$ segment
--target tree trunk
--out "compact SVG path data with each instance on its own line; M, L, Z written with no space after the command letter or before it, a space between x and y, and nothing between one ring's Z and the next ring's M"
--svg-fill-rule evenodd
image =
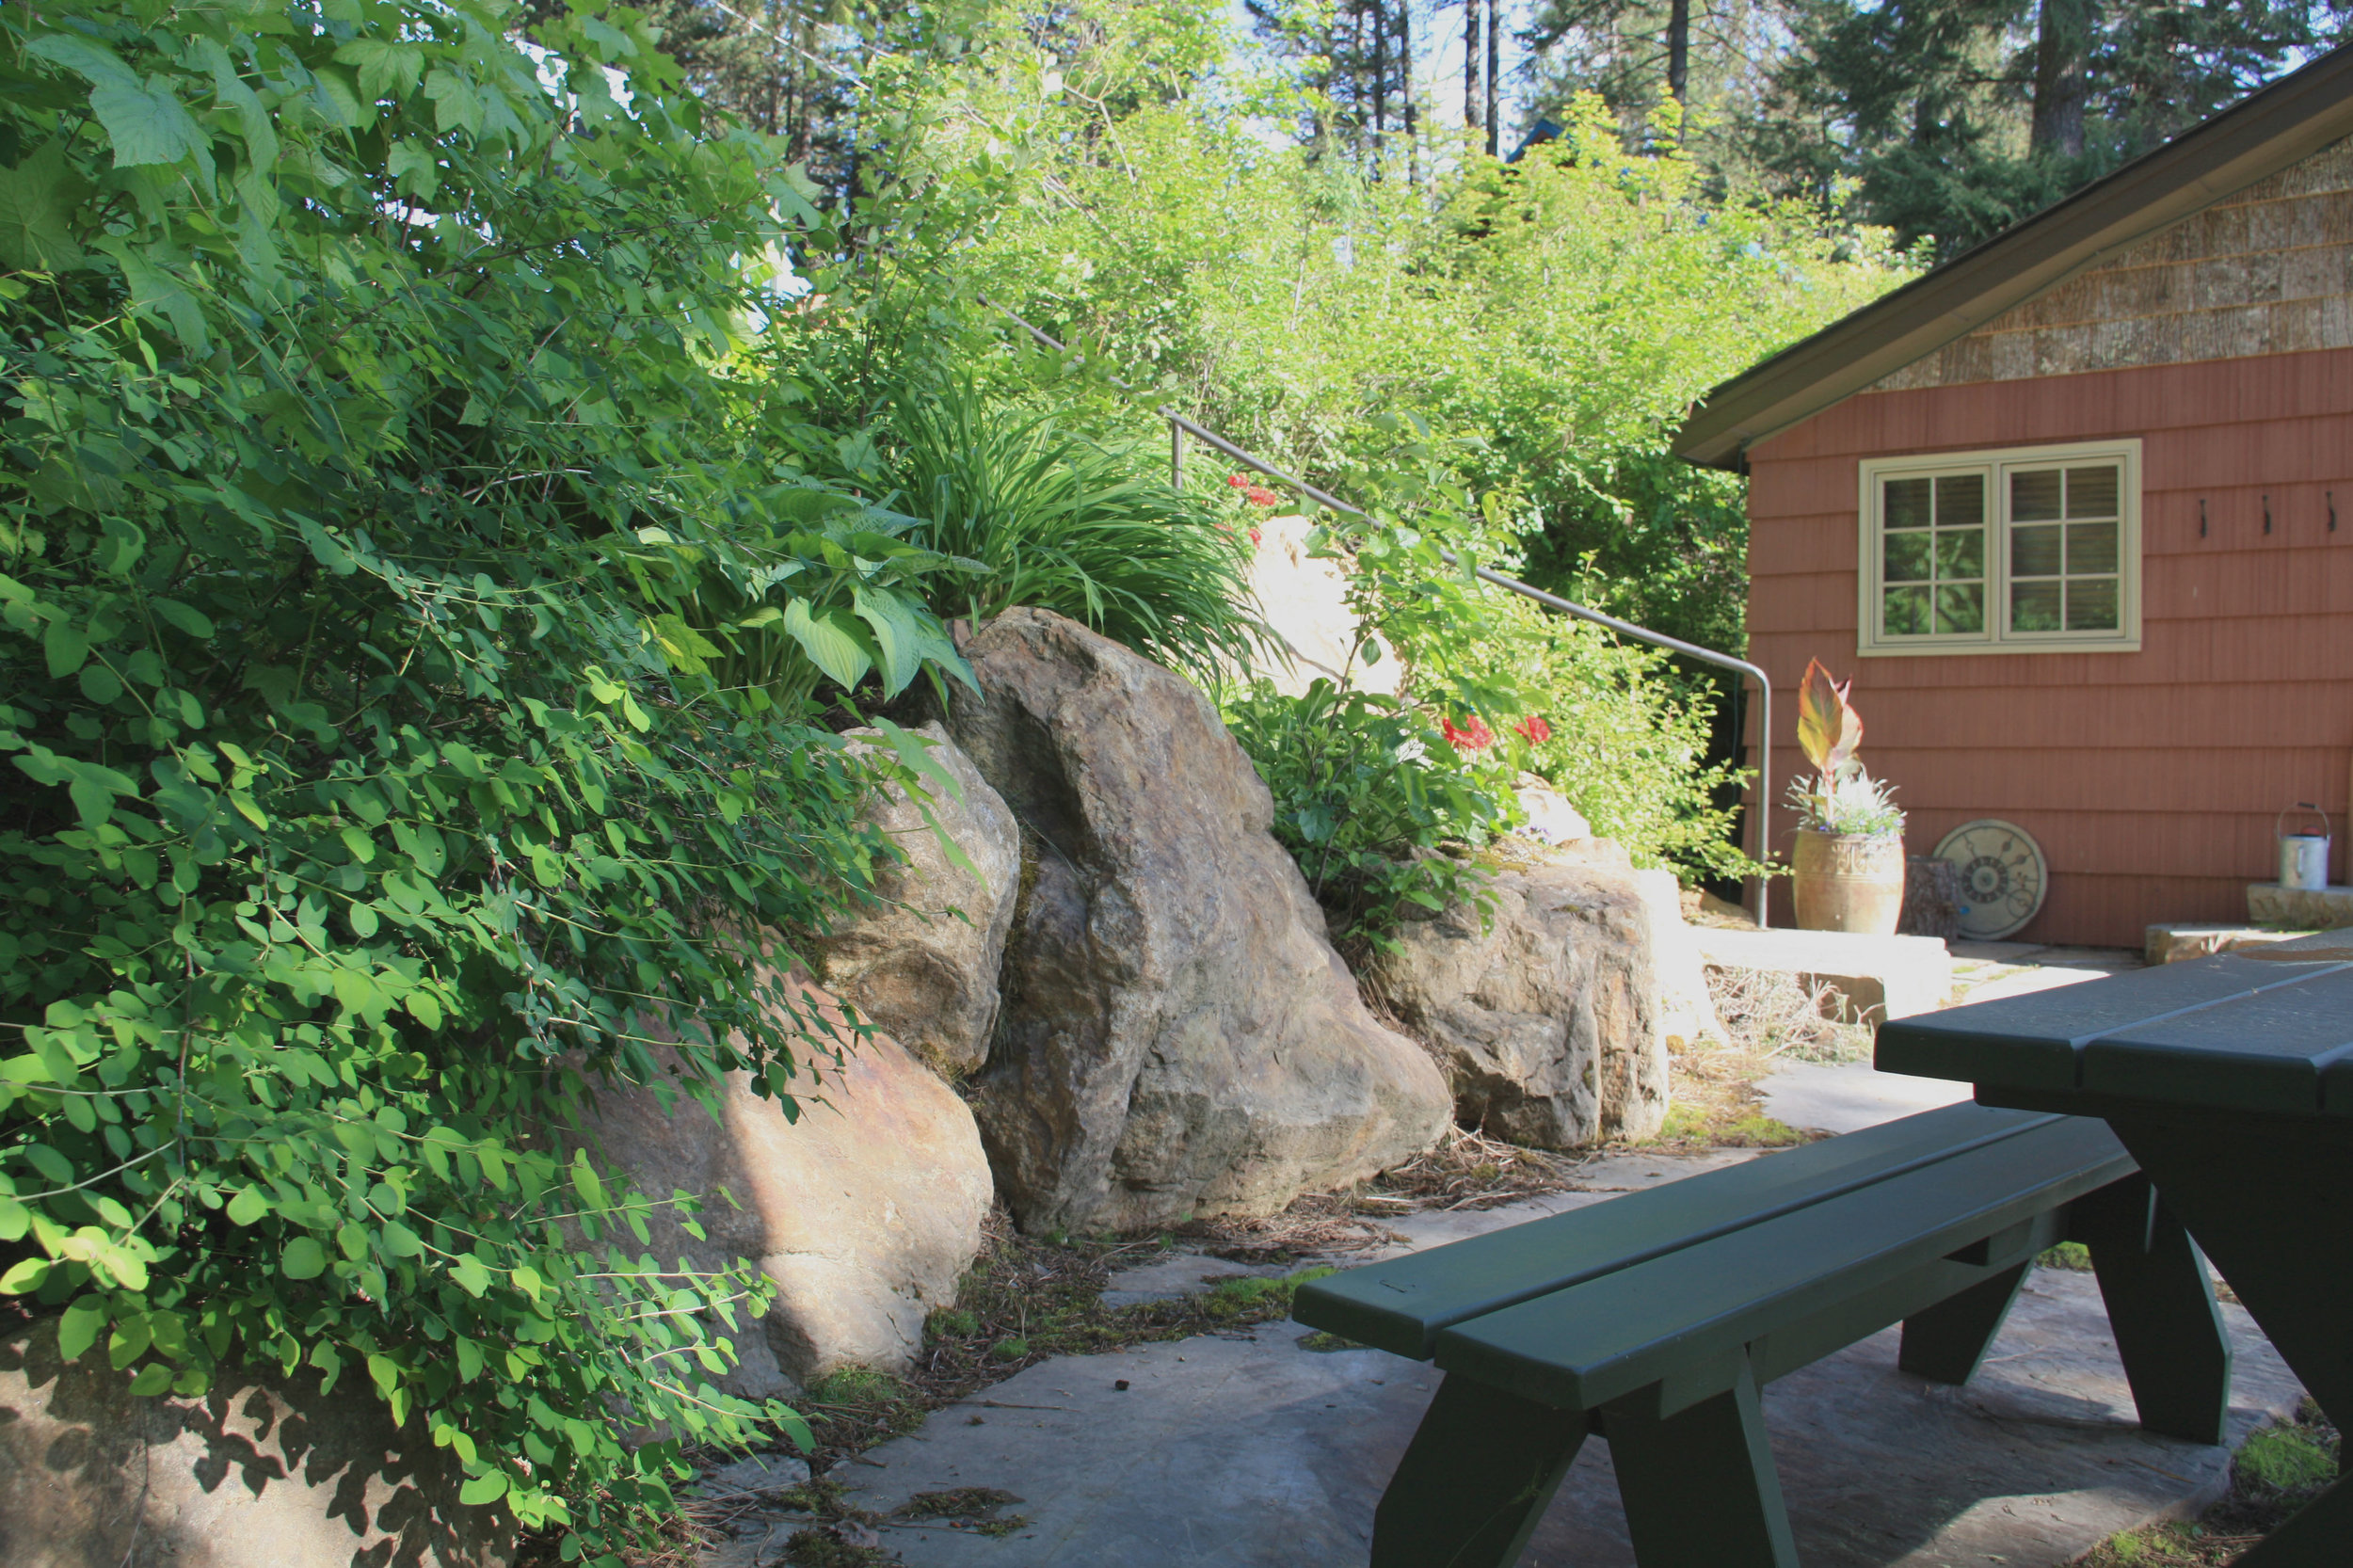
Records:
M1413 50L1410 17L1412 0L1399 0L1398 27L1401 120L1407 152L1407 176L1409 186L1417 186L1419 183L1417 103L1415 93L1415 58Z
M2097 0L2041 0L2036 58L2036 73L2029 146L2032 152L2055 152L2069 158L2080 156L2084 151L2086 112L2089 94L2088 63Z
M1385 0L1371 0L1371 27L1373 38L1372 75L1374 151L1376 174L1385 150L1381 138L1386 128L1385 115L1387 95L1388 56L1387 50L1389 30Z
M1466 129L1476 132L1482 125L1481 78L1481 20L1482 0L1465 0L1465 51L1464 112Z
M1486 147L1490 156L1499 156L1499 62L1498 25L1500 20L1496 0L1486 0L1485 73Z
M1679 107L1688 105L1688 87L1690 21L1689 0L1673 0L1667 28L1667 83L1670 95Z

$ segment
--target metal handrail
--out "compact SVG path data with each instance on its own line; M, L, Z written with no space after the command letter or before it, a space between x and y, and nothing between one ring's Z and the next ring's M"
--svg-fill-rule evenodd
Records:
M1472 568L1477 578L1576 618L1600 625L1622 636L1661 648L1753 679L1759 694L1759 767L1755 801L1757 828L1755 860L1769 866L1770 722L1771 707L1769 677L1754 664L1653 631L1560 597L1484 567ZM1322 505L1347 516L1367 517L1366 512L1249 453L1164 404L1154 410L1170 424L1172 486L1182 488L1184 436L1189 435L1263 475L1276 480ZM983 296L982 302L1000 312L1039 343L1060 353L1069 353L1067 346L1000 304ZM1760 927L1768 925L1769 876L1756 877L1755 920ZM1132 386L1114 376L1108 378L1122 391L1133 392ZM1440 547L1448 565L1460 566L1459 557Z

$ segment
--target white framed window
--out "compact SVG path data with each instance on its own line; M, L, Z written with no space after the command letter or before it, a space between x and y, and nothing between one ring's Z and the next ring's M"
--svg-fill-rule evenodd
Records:
M1860 466L1859 654L1911 655L2048 651L2137 651L2140 644L2140 441L2129 440L1864 460Z

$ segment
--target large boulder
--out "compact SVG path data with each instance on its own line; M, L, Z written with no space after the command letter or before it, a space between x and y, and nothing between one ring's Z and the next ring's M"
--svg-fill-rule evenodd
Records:
M1018 829L1001 799L936 721L917 731L935 743L927 755L957 786L955 793L936 790L920 800L898 786L875 793L866 816L904 852L907 860L881 871L872 899L811 944L820 979L832 991L940 1072L960 1078L984 1060L999 1004L998 974L1016 902L1020 866ZM854 744L872 745L879 731L850 730ZM967 865L950 857L942 835L961 851Z
M755 1094L749 1073L731 1073L720 1087L717 1119L699 1102L681 1094L666 1113L650 1087L601 1094L591 1129L607 1156L654 1198L681 1189L701 1198L703 1240L690 1237L665 1209L656 1221L650 1251L664 1262L683 1256L703 1268L753 1260L778 1288L758 1334L735 1336L739 1364L720 1385L749 1398L792 1397L797 1385L848 1365L904 1370L920 1352L927 1313L952 1304L959 1280L979 1251L992 1194L990 1173L971 1112L954 1091L888 1035L874 1032L844 1052L839 1065L820 1056L816 1084L796 1095L798 1120L789 1120L777 1100ZM804 1006L847 1033L824 992L803 986Z
M1461 904L1430 920L1407 922L1380 968L1379 985L1396 1013L1436 1054L1452 1087L1457 1120L1512 1143L1564 1149L1616 1138L1655 1135L1665 1118L1669 1059L1660 1032L1651 912L1632 872L1607 865L1556 863L1495 874L1486 888L1493 905L1484 922L1478 908Z
M1444 1128L1450 1101L1427 1053L1374 1020L1328 940L1321 913L1289 856L1271 838L1272 796L1206 699L1181 678L1057 615L1018 609L991 621L965 648L984 695L955 692L949 728L1024 824L1024 893L1006 957L1003 1012L990 1063L972 1089L1000 1190L1025 1228L1146 1228L1206 1213L1271 1214L1300 1193L1361 1179L1427 1148Z
M0 1342L0 1560L12 1568L488 1568L513 1561L514 1522L502 1506L470 1507L456 1501L463 1476L449 1449L434 1448L416 1426L400 1434L374 1393L345 1381L330 1397L320 1393L316 1374L231 1376L204 1399L132 1396L129 1373L115 1372L97 1350L68 1365L57 1354L54 1319L20 1324Z

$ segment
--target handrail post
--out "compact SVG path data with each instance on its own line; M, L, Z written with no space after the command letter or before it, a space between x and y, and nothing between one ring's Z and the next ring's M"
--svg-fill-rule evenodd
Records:
M1570 616L1606 627L1623 636L1677 652L1755 680L1759 693L1759 766L1756 800L1756 861L1763 870L1756 881L1755 920L1760 928L1769 925L1771 696L1769 676L1756 664L1644 628L1549 593L1487 568L1474 568L1474 576ZM1187 434L1254 470L1343 515L1363 518L1369 514L1252 455L1164 404L1154 411L1170 424L1172 487L1181 488L1183 438ZM999 312L1040 344L1058 352L1068 353L1066 345L993 300L984 297L981 302ZM1461 564L1452 551L1439 551L1449 566ZM1135 390L1115 376L1110 381L1124 392Z

